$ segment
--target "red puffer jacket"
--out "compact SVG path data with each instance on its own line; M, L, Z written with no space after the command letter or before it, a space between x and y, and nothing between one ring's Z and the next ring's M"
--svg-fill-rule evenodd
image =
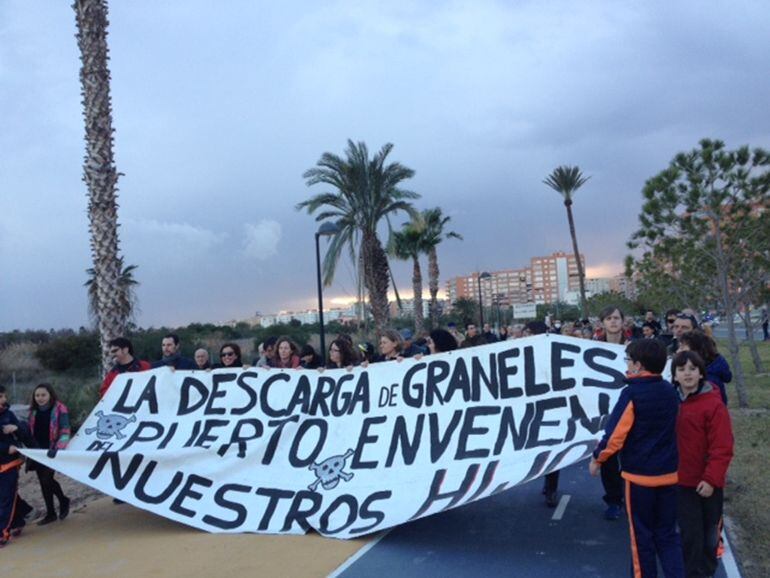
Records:
M718 388L707 381L699 391L688 396L682 401L677 421L677 439L679 455L679 466L678 471L679 485L696 488L700 481L705 481L715 487L724 488L727 470L733 456L734 441L729 413L723 402Z

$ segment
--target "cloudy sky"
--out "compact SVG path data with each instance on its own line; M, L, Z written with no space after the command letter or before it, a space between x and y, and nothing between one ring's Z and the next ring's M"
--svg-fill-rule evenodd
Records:
M592 179L578 192L574 209L579 239L591 275L619 272L641 204L640 191L646 179L663 169L677 152L694 148L701 137L721 138L730 146L770 146L770 14L764 1L598 2L551 1L381 2L136 1L111 3L110 45L116 162L119 171L121 240L126 262L138 265L140 325L179 325L194 321L222 321L285 309L314 306L314 220L293 206L323 188L307 188L301 176L326 151L342 154L348 139L365 141L373 152L389 141L395 145L391 158L417 171L407 187L421 194L420 208L441 206L465 241L450 241L440 252L442 277L527 265L530 257L571 248L561 198L541 182L559 164L577 164ZM81 180L84 146L74 14L67 0L0 0L0 329L78 326L87 323L84 270L90 266L85 187ZM352 268L343 262L328 298L355 296ZM394 264L399 286L410 287L410 266Z

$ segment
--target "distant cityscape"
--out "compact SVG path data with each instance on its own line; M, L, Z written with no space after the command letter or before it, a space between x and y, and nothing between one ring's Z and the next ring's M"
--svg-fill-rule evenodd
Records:
M479 271L449 279L446 283L446 299L439 300L442 310L448 312L457 300L463 298L477 301L479 294L479 276L481 276L481 296L485 306L511 307L530 303L538 305L558 302L574 305L579 304L579 284L577 264L574 254L561 251L543 257L531 257L529 266L517 269L506 269L494 271ZM602 293L617 292L633 300L636 296L635 282L621 274L611 277L598 277L585 279L586 293L588 297ZM304 324L313 324L319 321L318 309L310 309L295 311L281 311L277 313L258 314L244 321L250 324L265 327L297 321ZM324 309L324 321L353 322L361 318L361 303L351 303L348 307ZM392 316L411 316L415 306L412 299L401 299L401 308L395 301L390 304ZM428 313L428 299L426 290L423 294L423 309L426 317ZM581 254L581 260L585 266L585 257Z

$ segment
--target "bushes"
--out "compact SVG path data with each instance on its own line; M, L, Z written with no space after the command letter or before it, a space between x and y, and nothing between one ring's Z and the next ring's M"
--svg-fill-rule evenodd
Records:
M35 355L40 362L47 370L60 372L75 369L89 369L98 366L100 362L99 341L95 334L85 333L58 338L39 345Z

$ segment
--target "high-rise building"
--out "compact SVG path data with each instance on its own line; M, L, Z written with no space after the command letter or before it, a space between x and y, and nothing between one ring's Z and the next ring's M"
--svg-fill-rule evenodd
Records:
M493 305L508 306L513 304L534 303L541 304L559 301L573 301L579 290L577 263L573 253L557 252L549 256L531 258L529 267L520 269L511 269L489 272L489 277L482 277L479 288L479 272L450 279L447 283L447 296L449 305L461 297L478 301L480 290L484 307ZM585 265L585 258L581 254L581 260Z

